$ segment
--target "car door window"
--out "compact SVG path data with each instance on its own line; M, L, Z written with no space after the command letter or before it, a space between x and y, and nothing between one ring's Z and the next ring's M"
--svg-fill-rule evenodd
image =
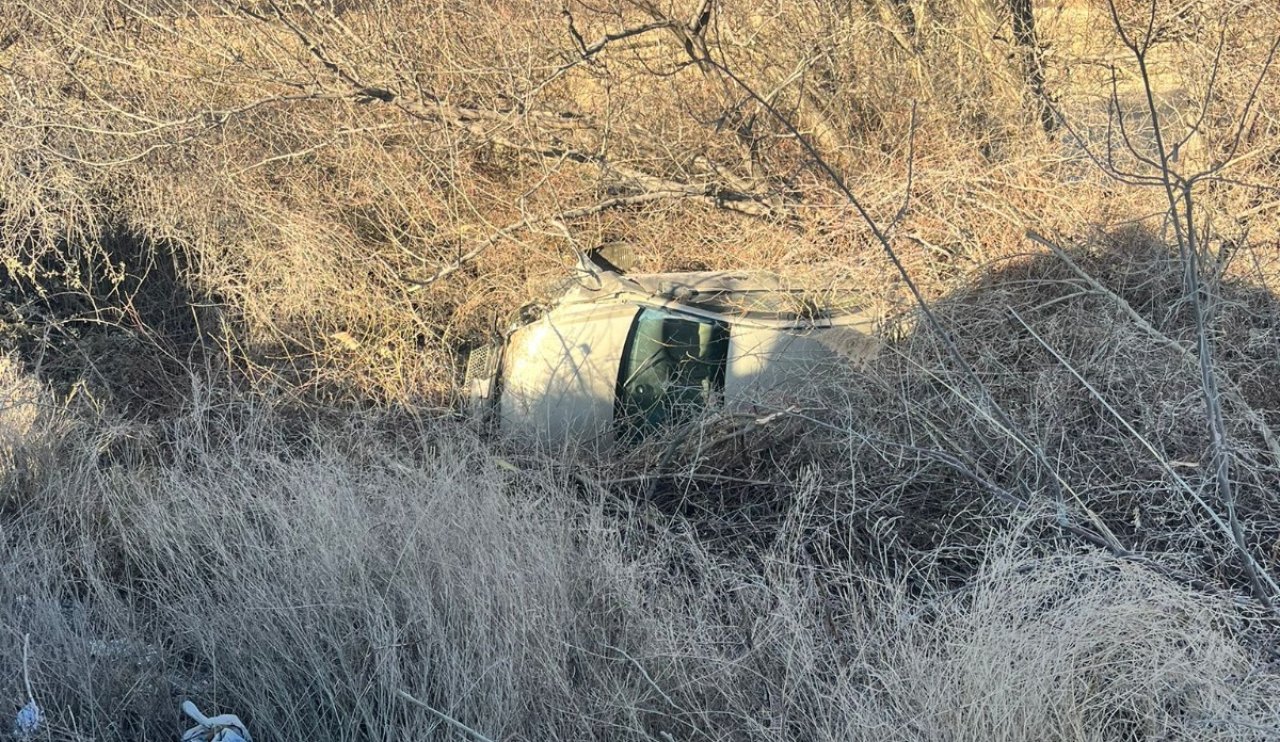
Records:
M728 327L722 322L647 307L636 316L625 348L620 369L617 400L617 416L622 428L635 436L663 425L686 421L722 395L728 351Z

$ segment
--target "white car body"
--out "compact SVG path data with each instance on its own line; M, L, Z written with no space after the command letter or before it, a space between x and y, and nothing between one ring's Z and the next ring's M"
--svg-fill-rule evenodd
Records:
M816 378L866 360L878 351L874 316L858 307L838 307L848 292L822 294L788 288L775 276L763 273L715 272L627 275L607 264L583 262L583 274L540 318L514 328L498 343L471 353L466 383L469 406L502 434L548 445L609 445L654 426L683 419L685 413L713 406L750 410L776 392L810 386Z

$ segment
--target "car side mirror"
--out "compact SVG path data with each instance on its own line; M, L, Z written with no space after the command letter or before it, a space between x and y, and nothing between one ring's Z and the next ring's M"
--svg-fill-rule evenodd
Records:
M630 270L636 262L636 256L633 248L630 244L621 242L611 242L592 248L587 254L588 260L600 270L622 274Z

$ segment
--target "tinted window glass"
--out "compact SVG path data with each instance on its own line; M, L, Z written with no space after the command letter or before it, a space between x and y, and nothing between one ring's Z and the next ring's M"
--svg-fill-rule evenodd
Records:
M722 393L728 349L728 330L724 323L653 309L645 308L637 315L621 364L618 391L618 418L624 428L637 435L662 425L686 420L702 410Z

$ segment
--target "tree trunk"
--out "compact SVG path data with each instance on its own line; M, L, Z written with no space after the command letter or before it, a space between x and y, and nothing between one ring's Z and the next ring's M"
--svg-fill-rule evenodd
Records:
M1033 0L1008 0L1012 21L1014 41L1021 51L1023 69L1027 85L1039 109L1041 123L1046 133L1052 133L1057 127L1057 122L1050 98L1045 88L1043 57L1036 31L1033 4Z

